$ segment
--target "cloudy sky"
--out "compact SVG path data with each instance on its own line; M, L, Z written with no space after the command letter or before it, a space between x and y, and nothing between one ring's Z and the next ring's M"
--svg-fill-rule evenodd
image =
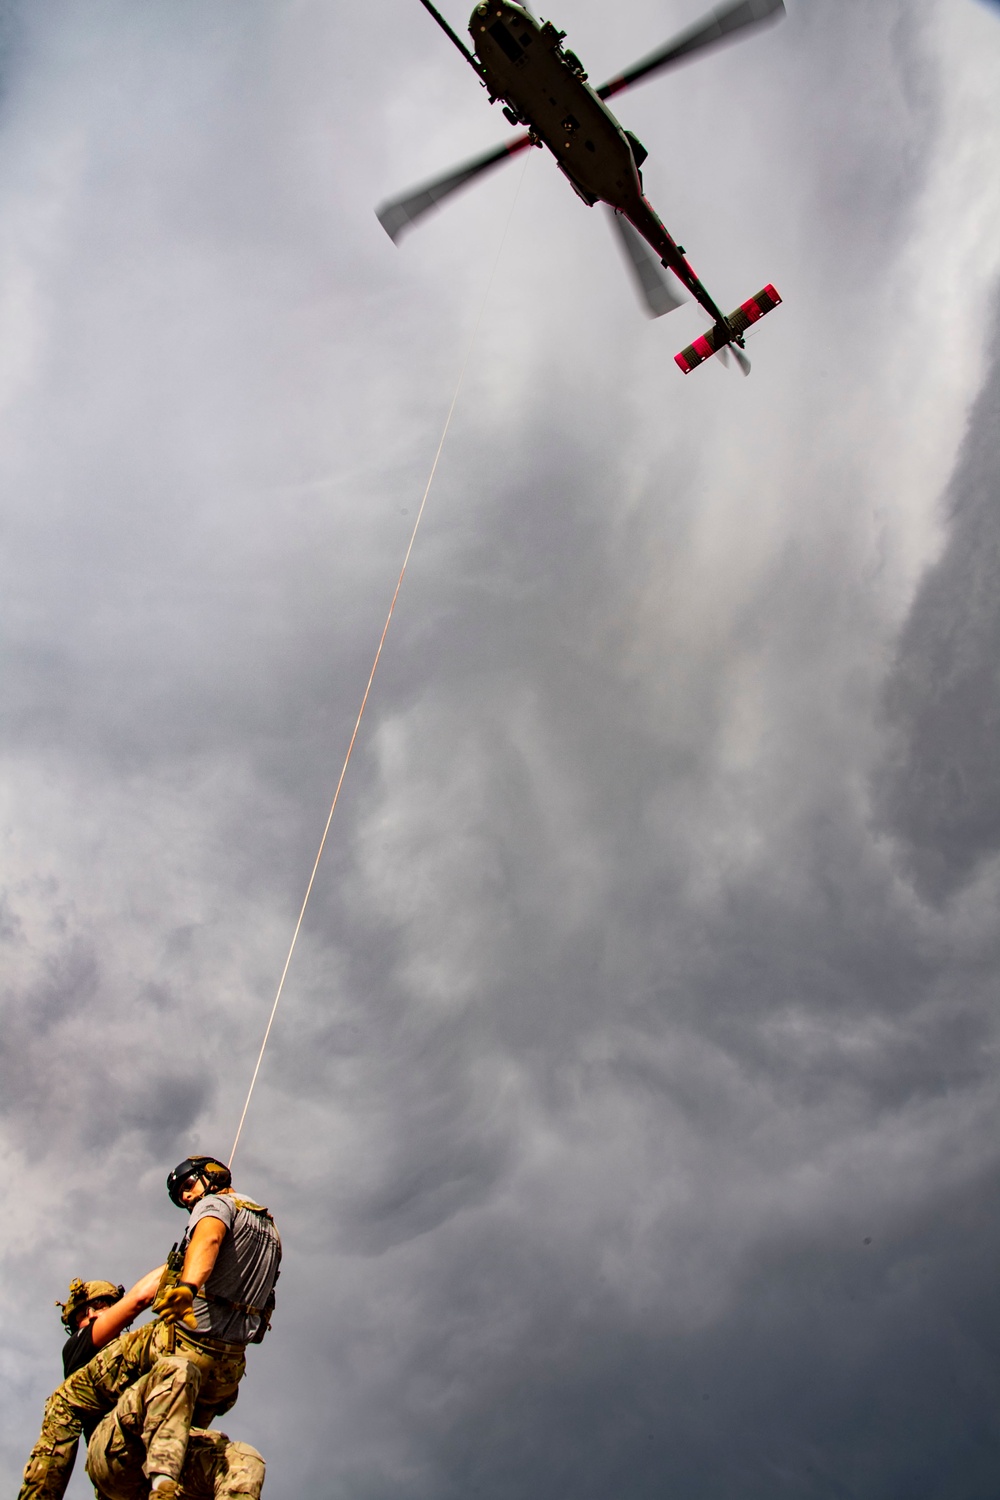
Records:
M4 0L0 8L0 1176L3 1191L0 1463L11 1493L58 1373L61 1332L52 1304L74 1274L134 1281L184 1228L162 1189L166 1170L193 1148L227 1153L413 519L477 318L482 321L241 1144L236 1181L275 1210L287 1245L276 1319L226 1427L266 1453L270 1500L790 1499L993 1500L1000 1460L1000 930L1000 299L1000 12L974 0L791 0L784 24L622 97L618 114L647 145L646 190L725 308L773 280L785 302L752 336L749 381L711 365L682 378L672 355L705 327L693 306L646 322L600 213L586 210L540 151L482 183L393 247L373 206L503 137L507 126L415 0ZM683 0L566 0L555 17L597 80L650 50L701 12Z

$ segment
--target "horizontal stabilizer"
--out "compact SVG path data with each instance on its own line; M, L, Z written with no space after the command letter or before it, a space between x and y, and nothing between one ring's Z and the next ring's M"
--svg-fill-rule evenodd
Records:
M743 334L746 329L780 304L781 298L772 285L768 285L728 316L724 324L718 324L674 357L683 373L688 373L721 349L726 347Z

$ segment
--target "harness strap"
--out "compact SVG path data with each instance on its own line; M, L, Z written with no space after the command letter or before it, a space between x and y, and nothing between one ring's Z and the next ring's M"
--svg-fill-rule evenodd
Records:
M259 1307L236 1301L223 1296L211 1293L202 1286L197 1295L208 1302L222 1306L228 1310L238 1312L242 1314L258 1316L265 1312L270 1310L267 1306Z
M267 1207L232 1194L225 1196L230 1196L237 1209L243 1209L260 1217L265 1217L273 1226L274 1222L273 1216Z

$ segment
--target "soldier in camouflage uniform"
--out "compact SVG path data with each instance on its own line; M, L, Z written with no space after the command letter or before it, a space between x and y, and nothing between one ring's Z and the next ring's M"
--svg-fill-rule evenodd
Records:
M151 1472L176 1474L176 1481L161 1481L156 1492L158 1500L259 1500L265 1469L261 1455L249 1445L230 1441L225 1434L190 1426L199 1387L186 1360L169 1355L127 1389L114 1410L99 1423L88 1446L87 1472L102 1500L148 1500Z
M109 1282L72 1280L66 1303L57 1303L69 1336L63 1348L64 1373L68 1378L88 1365L98 1351L115 1342L136 1316L153 1302L164 1268L159 1266L128 1291ZM72 1473L81 1429L87 1437L106 1408L85 1397L81 1408L74 1413L61 1398L62 1386L46 1404L41 1435L26 1466L22 1494L59 1500ZM77 1381L73 1384L87 1387L89 1383Z
M203 1378L195 1419L203 1426L233 1405L245 1366L242 1353L223 1361L195 1346L170 1320L162 1320L112 1339L87 1364L71 1373L46 1402L41 1433L26 1466L18 1500L62 1500L73 1468L81 1432L88 1439L103 1416L114 1408L120 1395L163 1357L173 1355L179 1345L193 1365L200 1365Z
M201 1405L209 1401L219 1410L214 1392L239 1362L242 1375L246 1344L261 1342L269 1328L281 1256L281 1241L268 1208L233 1192L230 1169L213 1157L189 1157L168 1175L167 1188L171 1200L190 1214L191 1221L183 1242L184 1258L179 1280L160 1297L161 1316L172 1318L176 1329L176 1357L188 1366L187 1376ZM146 1460L153 1495L177 1482L184 1451L154 1446ZM183 1419L173 1431L182 1433Z
M154 1306L160 1321L115 1339L61 1385L46 1405L42 1431L26 1467L19 1500L62 1500L70 1476L81 1430L89 1437L102 1416L110 1412L126 1389L167 1357L184 1361L197 1403L182 1425L203 1427L234 1405L245 1366L245 1344L261 1341L269 1326L281 1253L280 1240L267 1208L233 1194L229 1169L213 1157L188 1158L168 1176L167 1185L172 1202L192 1213L179 1280L174 1272L160 1288ZM175 1454L168 1469L151 1472L153 1487L177 1479Z

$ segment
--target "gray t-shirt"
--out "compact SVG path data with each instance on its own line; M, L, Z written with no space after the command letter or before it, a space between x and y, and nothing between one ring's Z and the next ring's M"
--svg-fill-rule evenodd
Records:
M281 1251L279 1236L272 1220L265 1209L248 1199L228 1194L206 1194L193 1207L188 1232L189 1237L198 1221L207 1217L219 1219L228 1229L221 1243L215 1265L205 1284L208 1298L196 1295L193 1309L197 1319L197 1331L228 1342L248 1343L258 1331L266 1317L263 1312L277 1277ZM244 1311L231 1305L237 1303L258 1311Z

